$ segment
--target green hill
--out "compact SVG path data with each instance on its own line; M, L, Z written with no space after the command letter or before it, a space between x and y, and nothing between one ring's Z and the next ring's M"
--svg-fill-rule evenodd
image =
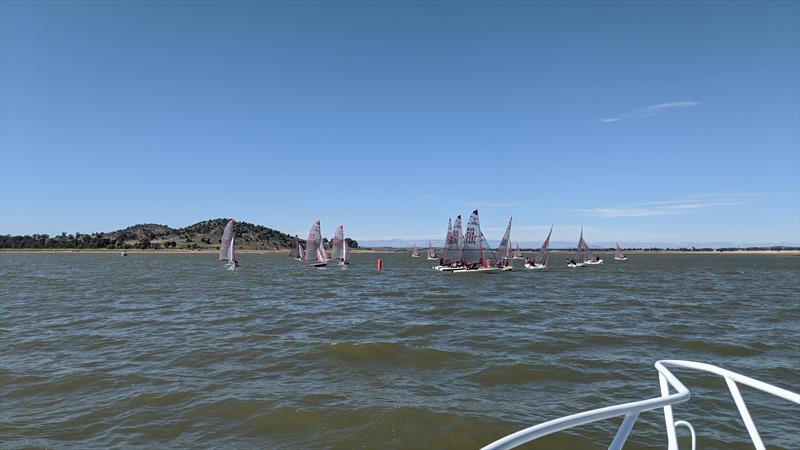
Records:
M0 248L33 249L59 248L70 249L126 249L135 248L144 249L148 248L157 249L165 248L188 249L214 249L218 247L222 232L229 219L219 218L204 221L182 228L172 228L166 225L156 224L138 224L117 231L86 234L77 233L73 235L64 233L57 236L40 235L12 236L8 235L0 236ZM289 249L294 241L292 236L267 227L246 222L236 222L235 227L237 248L270 250L277 249Z

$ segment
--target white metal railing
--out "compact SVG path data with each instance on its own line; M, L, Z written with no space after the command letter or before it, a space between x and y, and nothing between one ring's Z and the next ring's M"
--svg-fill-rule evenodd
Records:
M672 405L690 400L690 392L670 371L668 367L692 369L711 373L724 377L756 449L766 449L739 391L737 383L745 385L790 401L800 405L800 395L789 391L719 367L704 363L679 360L662 360L654 363L659 375L661 396L654 398L596 409L556 419L518 431L485 446L482 450L501 450L514 448L525 443L562 430L613 417L623 416L625 417L608 449L621 449L641 412L660 408L664 410L669 450L678 450L675 426L684 425L690 430L692 438L692 450L696 446L694 429L687 421L673 421ZM678 392L670 395L670 386Z

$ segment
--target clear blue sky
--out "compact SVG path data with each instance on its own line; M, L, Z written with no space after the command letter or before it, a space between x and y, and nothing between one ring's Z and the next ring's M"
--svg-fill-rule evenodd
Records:
M340 222L354 239L443 237L448 218L479 208L487 235L498 239L510 214L515 218L512 239L540 241L550 223L555 223L554 240L575 241L580 223L591 229L590 241L680 241L799 242L800 236L800 12L799 2L508 2L319 2L2 2L0 8L0 234L111 231L134 223L155 222L178 227L208 218L233 217L302 235L319 218L328 237Z

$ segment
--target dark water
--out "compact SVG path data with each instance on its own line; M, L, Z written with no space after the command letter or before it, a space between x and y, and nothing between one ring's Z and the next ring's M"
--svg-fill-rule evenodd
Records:
M800 385L800 257L740 255L633 255L630 260L573 270L557 265L547 272L520 271L496 275L456 275L433 272L428 261L403 254L355 254L351 268L309 269L283 255L242 254L242 267L234 273L223 270L210 254L26 254L0 254L0 441L3 447L105 448L110 446L280 448L477 448L523 427L582 410L659 395L655 360L669 358L695 360L719 365L797 392ZM698 448L753 448L723 380L707 375L675 371L693 393L690 402L676 407L676 419L689 420L698 431ZM778 448L800 448L800 408L744 387L742 392L765 442ZM607 448L620 421L615 419L536 441L532 448ZM643 413L628 442L628 448L665 448L666 439L661 411ZM378 256L384 258L384 272L373 270Z

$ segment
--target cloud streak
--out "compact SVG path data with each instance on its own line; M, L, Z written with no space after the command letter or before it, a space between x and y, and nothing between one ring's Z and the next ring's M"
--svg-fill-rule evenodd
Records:
M678 110L685 109L702 105L702 103L697 101L678 101L674 102L670 102L652 105L617 115L617 116L598 119L599 123L612 123L630 120L640 119L664 114Z
M711 194L707 196L694 196L688 199L662 201L644 202L625 206L582 209L574 210L579 213L589 216L607 218L640 217L674 215L683 215L704 209L716 207L745 205L750 204L750 200L753 194ZM706 197L714 200L701 200L697 197Z

